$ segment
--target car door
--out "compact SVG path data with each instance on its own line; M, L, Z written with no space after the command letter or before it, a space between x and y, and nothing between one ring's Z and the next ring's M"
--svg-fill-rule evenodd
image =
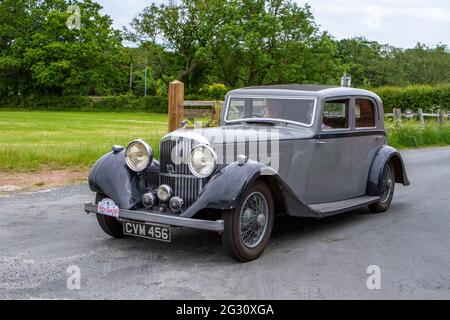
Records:
M352 189L351 193L355 196L361 196L366 194L366 188L370 167L376 152L380 146L386 143L386 139L383 128L381 126L381 115L379 107L375 101L368 97L355 97L354 112L353 130L355 134L352 140L353 158L352 182L351 183Z
M342 97L324 100L321 110L322 115L319 118L320 124L318 132L313 140L313 158L308 179L307 203L312 204L332 202L351 198L352 194L351 179L352 181L352 139L351 135L352 117L352 101L351 97Z

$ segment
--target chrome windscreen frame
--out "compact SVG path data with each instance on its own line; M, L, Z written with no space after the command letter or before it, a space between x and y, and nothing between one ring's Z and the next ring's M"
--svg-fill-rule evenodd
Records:
M271 122L269 121L288 123L301 126L310 128L314 126L316 116L318 100L316 97L306 96L290 96L268 95L232 95L227 98L225 111L224 114L224 123L228 124L245 122L246 120L253 121L263 121ZM260 118L243 118L236 120L229 120L227 119L230 103L233 98L254 99L261 99L298 100L307 100L314 101L313 113L311 119L311 123L307 124L295 121L284 119Z

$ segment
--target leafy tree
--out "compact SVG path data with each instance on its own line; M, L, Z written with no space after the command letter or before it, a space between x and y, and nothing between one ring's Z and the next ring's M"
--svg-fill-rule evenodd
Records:
M108 94L117 90L123 90L127 79L123 53L120 49L122 46L120 33L111 29L111 19L99 13L101 6L91 0L75 1L53 0L4 0L0 5L0 18L10 22L1 26L0 59L1 73L7 77L7 87L2 93L18 94ZM71 13L66 13L68 6L74 4L81 8L81 29L69 29L66 24ZM16 79L11 81L11 75Z
M336 82L342 70L336 58L336 46L328 34L319 32L308 5L301 7L289 0L213 0L209 1L195 0L183 0L166 4L148 6L132 23L134 39L150 44L155 49L152 53L161 77L169 79L177 78L186 83L188 88L198 89L203 84L222 82L231 87L266 83L293 82Z
M450 52L448 47L444 45L440 45L433 48L428 47L422 44L418 43L415 48L403 50L396 50L390 60L393 71L389 76L389 84L393 85L398 84L404 85L411 84L431 84L446 83L450 82Z
M335 58L336 46L327 33L320 33L314 22L309 6L300 7L294 2L281 0L261 1L239 1L235 7L235 12L231 12L233 18L224 27L219 34L223 42L218 46L220 62L215 65L219 68L218 75L226 74L225 83L230 86L245 85L253 85L278 83L311 82L336 83L341 71Z
M339 55L343 64L345 65L346 70L352 77L352 83L356 86L364 86L369 87L375 85L383 85L383 69L384 59L382 51L383 51L383 46L374 41L369 41L364 38L355 38L351 39L345 39L337 42Z
M414 48L410 49L401 49L360 38L340 40L338 43L340 61L345 65L346 70L352 77L352 81L355 86L375 87L386 85L390 85L405 86L411 84L434 84L450 82L450 53L448 47L442 45L432 48L419 44Z

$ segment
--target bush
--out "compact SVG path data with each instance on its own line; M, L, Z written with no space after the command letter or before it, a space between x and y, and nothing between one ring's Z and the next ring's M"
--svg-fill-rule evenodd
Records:
M219 83L214 83L212 84L203 86L199 93L211 99L218 100L223 100L225 95L229 90L227 86L223 84Z
M423 129L417 121L405 121L402 125L398 127L391 123L387 122L386 125L388 136L389 145L398 148L413 148L431 146L444 146L450 144L450 125L447 124L440 127L436 122L427 122Z
M381 87L372 90L379 95L383 101L386 113L391 113L395 107L403 110L410 109L414 111L420 108L425 112L435 113L438 108L446 110L450 110L450 84L445 84L434 86L422 85L417 85L405 87Z
M124 112L137 111L159 113L167 113L168 109L168 98L156 96L138 97L131 95L120 95L118 96L97 97L77 96L32 96L23 98L18 96L10 97L0 100L0 109L7 109L40 110L63 111L107 111Z

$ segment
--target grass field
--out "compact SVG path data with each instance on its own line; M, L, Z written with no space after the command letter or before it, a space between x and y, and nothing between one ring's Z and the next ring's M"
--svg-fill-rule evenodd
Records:
M84 169L90 166L102 155L109 151L114 144L127 145L129 141L139 138L143 138L154 147L159 146L159 140L167 131L167 116L163 114L72 112L0 112L0 171L18 172L39 170L45 167L52 169L65 168ZM158 149L154 148L155 156L158 157Z
M110 150L112 145L117 144L125 146L133 139L144 138L152 147L155 153L155 157L159 158L159 140L167 131L167 116L163 114L133 113L125 113L65 112L24 112L0 111L0 172L25 172L43 169L59 169L63 168L78 169L85 169L89 167L102 155ZM388 121L387 125L390 145L399 148L408 148L430 146L450 145L450 125L439 127L435 121L427 123L426 128L422 129L416 121L406 121L399 127Z
M440 126L437 122L437 120L430 120L425 122L425 127L421 127L420 123L415 120L403 120L400 125L395 125L395 123L391 121L386 121L385 124L388 135L389 145L390 145L399 149L424 147L435 146L443 146L450 145L450 125L448 121L445 125Z

